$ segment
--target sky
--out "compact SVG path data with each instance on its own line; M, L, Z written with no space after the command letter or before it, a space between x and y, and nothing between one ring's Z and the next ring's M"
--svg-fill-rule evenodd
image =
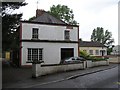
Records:
M69 8L73 10L74 15L74 19L79 23L79 38L83 38L81 39L85 41L90 41L91 36L93 29L99 27L103 27L105 31L106 30L112 32L112 37L113 37L115 41L114 45L117 45L118 43L118 4L119 0L30 0L26 0L24 1L28 3L28 5L22 7L18 10L15 11L18 13L23 13L23 17L22 18L23 20L27 20L31 17L36 15L36 9L44 9L46 11L50 10L50 7L52 7L52 5L57 5L59 4L68 6ZM37 1L38 1L38 5L37 2Z

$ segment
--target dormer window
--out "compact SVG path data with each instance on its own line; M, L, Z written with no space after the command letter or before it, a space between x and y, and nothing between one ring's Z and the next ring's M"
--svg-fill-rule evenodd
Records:
M33 28L32 31L32 39L38 39L38 30L40 29L36 28Z
M70 31L66 30L65 31L65 40L70 40Z

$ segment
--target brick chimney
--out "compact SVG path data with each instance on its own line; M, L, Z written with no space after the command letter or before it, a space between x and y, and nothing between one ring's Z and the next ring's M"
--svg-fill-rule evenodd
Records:
M38 17L42 15L45 11L42 9L37 9L36 12L36 17Z

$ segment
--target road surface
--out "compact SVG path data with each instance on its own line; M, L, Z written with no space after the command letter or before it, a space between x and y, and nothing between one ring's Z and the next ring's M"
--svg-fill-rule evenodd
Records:
M60 82L56 82L45 84L40 85L42 84L38 84L34 85L36 84L29 86L32 88L119 88L120 82L118 80L119 78L118 77L120 76L118 72L118 70L120 71L118 67L117 67L103 71L97 72L98 73L89 74L84 76L80 76L76 78L67 80L64 80Z

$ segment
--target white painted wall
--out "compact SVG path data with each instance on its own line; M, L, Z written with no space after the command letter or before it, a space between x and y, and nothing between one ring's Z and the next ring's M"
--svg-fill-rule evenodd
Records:
M78 27L73 27L73 29L66 29L66 26L61 26L53 25L49 25L37 24L23 23L22 24L22 39L32 39L32 28L39 28L39 39L42 40L64 40L64 32L65 30L69 30L70 32L70 40L73 41L78 41Z
M42 43L38 42L22 42L22 63L20 64L25 65L31 65L31 63L26 63L27 61L27 57L28 51L27 53L27 48L43 48L43 58L44 64L59 64L61 59L61 50L60 52L61 48L74 48L74 56L78 56L78 44L76 43L50 43L40 42Z
M40 76L54 73L59 72L70 71L71 70L84 69L85 68L84 63L85 62L81 63L73 64L63 65L49 66L41 67L41 65L39 64L33 64L32 67L32 75L33 77L37 77Z

